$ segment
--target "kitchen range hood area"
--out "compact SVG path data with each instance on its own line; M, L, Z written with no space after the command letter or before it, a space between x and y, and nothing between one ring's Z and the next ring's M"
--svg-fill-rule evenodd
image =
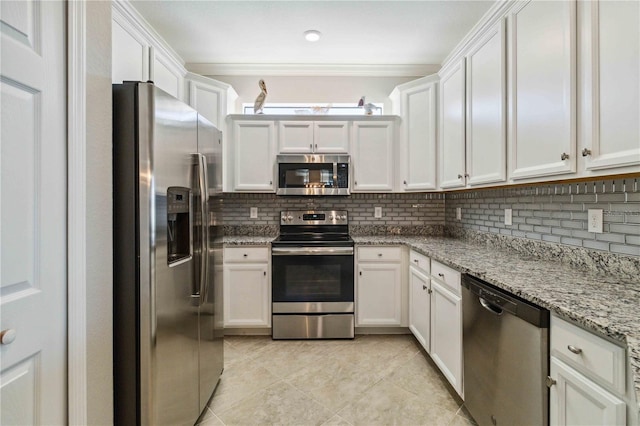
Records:
M245 65L197 62L156 2L113 2L114 129L129 143L120 142L114 178L124 189L115 201L116 233L115 386L116 418L127 424L337 423L350 424L441 424L638 425L640 420L640 130L640 3L633 1L498 1L487 5L437 63L418 72L408 66L332 66L260 64ZM409 407L393 391L426 398L411 380L434 377L447 413L435 415L428 401ZM293 114L254 114L251 107L258 92L268 102L300 108ZM371 90L366 99L383 112L371 115L358 109L354 90ZM330 103L347 104L346 92L354 104L348 115L324 113ZM402 376L401 358L430 372ZM300 394L322 407L317 413L296 399ZM188 126L193 147L185 147L180 135ZM186 283L182 306L173 284ZM144 270L129 262L134 258L151 264ZM317 47L331 35L320 31ZM143 168L152 165L160 172L145 174ZM125 182L135 176L140 188Z

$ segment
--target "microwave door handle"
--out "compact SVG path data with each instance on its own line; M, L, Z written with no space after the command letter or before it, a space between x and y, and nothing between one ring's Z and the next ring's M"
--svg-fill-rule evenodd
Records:
M332 187L338 187L338 178L337 174L338 164L339 163L335 162L333 164L333 182Z

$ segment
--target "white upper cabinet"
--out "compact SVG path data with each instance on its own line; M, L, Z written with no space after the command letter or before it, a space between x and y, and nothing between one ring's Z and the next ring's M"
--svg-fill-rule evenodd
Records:
M440 73L440 91L439 114L440 118L439 137L439 155L440 187L444 189L465 187L465 62L463 58Z
M578 3L578 8L580 27L580 89L581 93L580 104L579 154L583 162L583 167L589 175L596 171L611 173L610 169L640 165L640 3L636 1L593 1ZM619 170L622 171L638 171L638 166L633 170Z
M475 42L466 57L466 161L467 185L472 186L506 181L506 66L505 21L501 21Z
M233 191L270 192L275 192L274 179L275 149L275 127L273 121L232 120L232 137L233 161L234 167L227 171L227 176L232 175Z
M156 86L178 99L184 100L184 76L186 72L181 59L175 53L145 20L129 2L112 2L112 83L121 83L125 81L153 81Z
M145 81L149 80L149 64L150 46L144 39L142 35L131 26L123 19L118 14L114 13L112 23L112 83L120 84L124 81Z
M348 153L349 145L349 125L348 121L278 121L278 139L279 150L280 154L293 153Z
M314 132L314 153L349 153L349 123L346 121L316 121L313 126Z
M184 76L183 71L173 64L170 58L158 51L158 49L151 47L151 55L152 59L150 62L151 66L150 73L150 80L152 80L156 86L171 95L177 99L184 99L183 90L183 84Z
M576 172L576 162L576 5L574 1L533 1L518 3L508 14L509 52L509 118L510 178L514 180L549 176Z
M198 111L198 113L206 118L220 130L224 133L226 128L226 116L235 112L238 96L234 89L228 84L206 77L191 73L187 73L185 77L188 85L187 88L189 105Z
M398 86L390 96L394 105L394 112L400 115L402 119L399 130L399 170L397 174L400 181L400 191L413 191L432 190L437 188L436 157L437 131L437 90L438 80L437 76L430 76Z
M394 157L393 150L394 131L395 127L393 121L353 121L351 158L353 179L352 192L361 192L372 191L376 192L393 190L393 161Z

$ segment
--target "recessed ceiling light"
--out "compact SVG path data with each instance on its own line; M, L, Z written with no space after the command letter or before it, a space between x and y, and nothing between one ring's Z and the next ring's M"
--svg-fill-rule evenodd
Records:
M314 30L309 30L304 32L304 35L306 40L311 42L315 42L319 40L321 35L320 31Z

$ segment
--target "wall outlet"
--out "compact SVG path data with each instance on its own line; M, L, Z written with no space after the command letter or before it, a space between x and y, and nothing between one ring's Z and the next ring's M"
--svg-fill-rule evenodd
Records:
M504 224L507 225L512 225L512 209L508 208L506 209L504 209Z
M457 207L456 210L456 220L461 220L462 216L462 212L461 207Z
M603 209L588 209L588 232L603 233Z
M250 207L250 218L255 219L259 218L258 217L258 208L256 207Z
M377 218L382 218L382 207L377 206L377 207L374 208L374 217Z

